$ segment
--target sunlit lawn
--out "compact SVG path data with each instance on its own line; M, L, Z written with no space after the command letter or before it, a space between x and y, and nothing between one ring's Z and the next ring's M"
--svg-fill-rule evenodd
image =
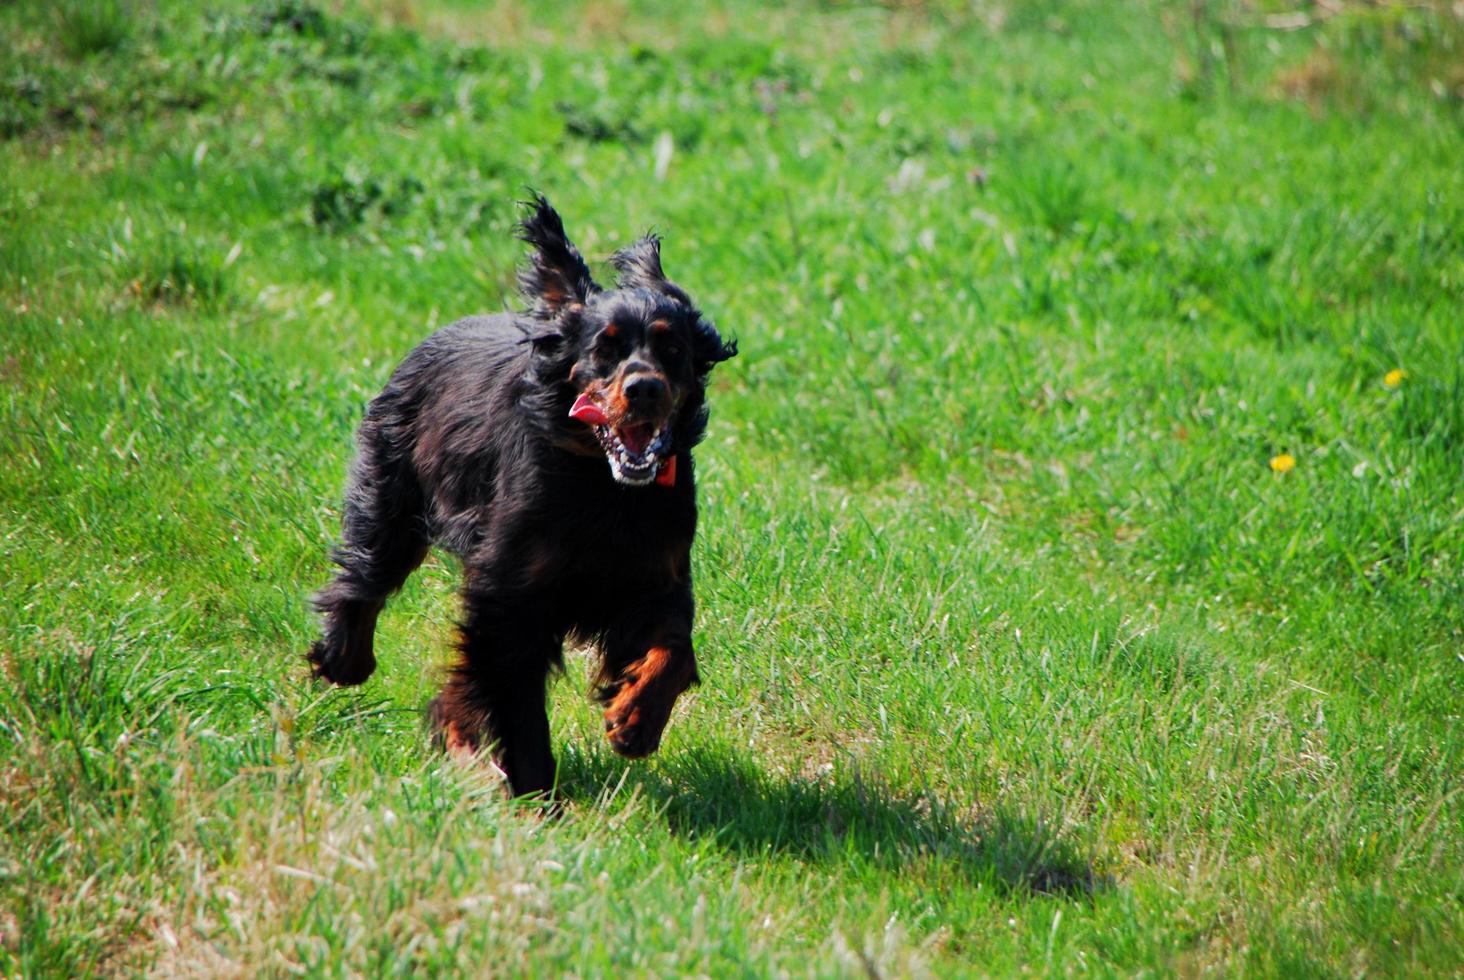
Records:
M366 7L15 0L0 13L0 973L639 974L1458 974L1464 967L1464 735L1464 23L1454 8L1349 7L1299 31L1266 26L1272 6L1085 3L847 5L379 3ZM710 436L697 455L704 518L695 558L702 685L683 700L657 758L628 764L607 750L579 654L554 689L554 725L569 805L558 821L508 805L490 772L451 765L432 750L420 720L452 642L457 568L434 557L383 617L378 675L356 692L313 687L301 657L315 629L306 597L325 580L354 425L397 359L436 325L513 303L515 204L542 189L597 259L652 226L665 236L665 263L743 350L715 375Z

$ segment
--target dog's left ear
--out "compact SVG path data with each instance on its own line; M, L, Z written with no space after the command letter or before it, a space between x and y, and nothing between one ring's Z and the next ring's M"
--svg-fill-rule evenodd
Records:
M642 239L614 253L609 260L619 273L617 283L619 289L642 288L662 293L686 307L693 319L693 343L692 352L697 374L706 375L713 366L736 355L737 347L736 340L724 343L716 329L699 311L686 292L664 275L660 257L660 237L654 234L648 234Z
M617 286L621 289L642 288L662 293L693 309L694 305L686 292L665 277L661 264L659 236L651 233L632 244L614 253L609 260L618 272Z
M715 365L736 356L739 347L735 339L724 342L713 324L699 313L693 327L692 354L696 373L704 378Z
M560 216L542 195L535 193L533 201L524 203L533 211L520 222L519 237L532 247L528 266L519 273L519 284L526 297L534 304L534 312L542 317L551 318L576 305L583 305L589 297L601 291L601 287L595 282L579 250L567 237Z

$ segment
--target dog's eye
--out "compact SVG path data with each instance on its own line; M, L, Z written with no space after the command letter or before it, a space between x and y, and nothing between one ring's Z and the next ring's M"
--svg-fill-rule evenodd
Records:
M665 346L664 353L668 359L675 359L680 357L682 352L680 345L672 343Z

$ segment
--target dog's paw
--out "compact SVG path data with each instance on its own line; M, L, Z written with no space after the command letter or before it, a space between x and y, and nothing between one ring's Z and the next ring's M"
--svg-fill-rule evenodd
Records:
M318 640L312 646L306 656L311 665L312 676L340 686L352 686L361 684L371 676L376 666L374 655L368 652L365 656L348 656L340 648L332 649L325 640Z
M604 715L605 730L612 749L624 757L641 758L657 750L676 699L690 684L695 676L694 661L689 653L678 655L662 648L654 648L645 657L629 666L622 677L616 679L610 690Z
M619 711L612 707L605 712L605 725L607 736L612 748L617 754L630 758L642 758L655 752L659 745L666 722L669 718L669 709L657 720L652 720L647 712L633 704Z

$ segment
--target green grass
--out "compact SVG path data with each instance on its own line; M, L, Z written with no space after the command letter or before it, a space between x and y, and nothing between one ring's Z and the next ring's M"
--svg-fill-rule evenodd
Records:
M64 5L17 0L0 17L0 973L565 973L1457 975L1464 967L1464 305L1464 25L1452 8L1354 7L1301 31L1257 28L1266 7L1064 3L756 6L477 3ZM512 302L514 203L530 186L547 192L593 257L653 226L666 236L665 263L743 349L714 379L712 427L697 460L705 514L696 554L701 686L681 703L659 756L629 765L607 751L578 655L552 694L569 807L551 822L507 803L491 777L435 755L420 724L451 640L456 569L434 557L382 618L380 673L359 691L320 690L304 680L310 591L325 581L354 423L397 359L436 325Z
M116 50L122 47L129 37L136 15L129 3L124 0L58 0L53 9L56 36L63 51L77 58Z

